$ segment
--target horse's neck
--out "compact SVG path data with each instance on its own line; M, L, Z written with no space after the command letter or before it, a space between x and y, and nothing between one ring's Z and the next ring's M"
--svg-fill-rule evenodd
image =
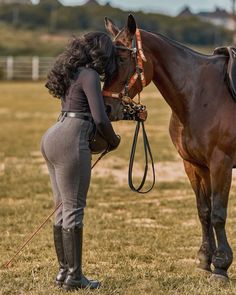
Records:
M186 121L186 117L188 114L188 104L189 96L193 93L194 81L193 75L194 73L194 66L196 66L196 56L186 49L158 35L154 35L146 32L144 35L144 44L147 44L147 52L153 63L153 81L156 86L172 109L182 122Z

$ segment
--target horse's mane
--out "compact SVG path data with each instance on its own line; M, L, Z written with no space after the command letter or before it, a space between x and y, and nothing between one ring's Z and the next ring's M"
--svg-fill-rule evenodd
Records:
M204 57L208 57L212 55L210 55L204 54L194 50L183 44L175 40L171 39L170 38L163 35L159 33L156 33L151 31L145 30L147 32L153 34L153 35L158 37L164 40L173 46L190 53Z

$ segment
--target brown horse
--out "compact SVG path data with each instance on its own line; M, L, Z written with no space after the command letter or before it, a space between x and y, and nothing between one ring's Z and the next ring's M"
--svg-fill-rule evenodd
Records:
M225 225L227 214L227 207L232 175L232 170L236 164L236 106L228 89L225 79L228 58L220 55L205 56L161 35L140 30L144 55L147 59L143 63L143 68L146 80L146 85L153 81L172 110L172 114L169 129L171 138L184 163L185 170L196 196L198 213L202 228L202 243L198 253L199 263L198 267L207 271L211 271L211 264L215 265L212 275L212 279L228 280L227 271L233 260L233 254L226 237ZM105 18L105 25L107 29L114 37L114 42L117 47L118 71L117 75L112 82L104 86L104 90L120 93L129 78L135 71L135 61L130 50L124 50L132 47L132 43L136 30L136 23L133 16L129 15L127 24L122 30L118 29L110 19ZM121 100L108 97L107 102L110 106L113 120L123 120ZM133 98L142 88L141 80L137 80L129 92L129 97Z

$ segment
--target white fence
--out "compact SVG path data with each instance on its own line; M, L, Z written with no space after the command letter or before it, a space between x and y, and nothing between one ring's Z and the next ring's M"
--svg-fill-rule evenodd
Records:
M21 56L13 57L14 56L0 57L0 80L33 80L35 81L47 78L47 74L55 59L52 57L41 57L33 56L35 57Z

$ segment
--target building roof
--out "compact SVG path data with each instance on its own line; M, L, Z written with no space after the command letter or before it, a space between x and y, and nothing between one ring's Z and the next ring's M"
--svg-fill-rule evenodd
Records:
M185 6L178 15L178 16L185 17L192 16L193 14L191 11L190 7L189 6Z
M226 18L231 17L231 13L230 15L225 9L222 9L218 7L216 7L215 11L211 12L207 12L203 11L198 13L197 15L203 17L222 18Z
M181 11L178 16L195 16L207 18L220 18L224 19L227 18L231 18L232 16L233 15L229 13L224 9L222 9L218 7L216 7L215 11L202 11L196 14L192 13L189 7L190 6L185 6Z
M100 6L100 4L95 0L89 0L83 5L93 5Z

